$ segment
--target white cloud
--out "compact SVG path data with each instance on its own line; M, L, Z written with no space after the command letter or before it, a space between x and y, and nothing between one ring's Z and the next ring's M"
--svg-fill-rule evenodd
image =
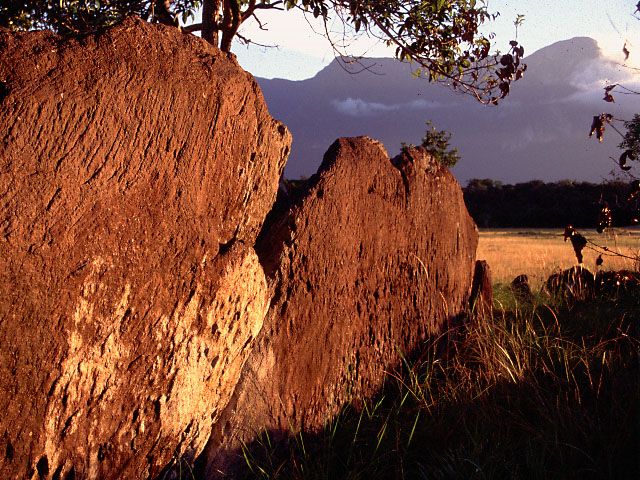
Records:
M570 83L579 90L564 100L566 101L601 102L604 96L604 88L609 85L618 84L635 91L640 91L640 84L637 73L633 68L612 62L604 62L600 60L585 62L584 68L578 73L573 76ZM625 90L619 87L612 92L614 97L619 101L626 97L621 92Z
M598 59L585 62L583 68L571 78L571 84L583 90L587 90L597 88L602 88L607 84L633 81L634 77L628 68L620 64L609 61L602 61L602 59Z
M331 103L339 113L350 116L374 116L396 111L409 110L422 110L445 107L449 107L452 105L445 105L441 103L419 99L408 102L393 104L386 104L375 102L370 102L357 98L350 97L343 100L333 100Z

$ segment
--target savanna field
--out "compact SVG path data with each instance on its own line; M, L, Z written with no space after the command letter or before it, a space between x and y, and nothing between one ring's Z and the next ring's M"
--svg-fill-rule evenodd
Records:
M517 275L526 274L529 278L532 288L540 288L549 276L576 265L576 257L569 241L563 242L563 229L480 229L477 258L485 260L489 263L494 283L510 283ZM640 228L615 228L599 234L593 229L580 231L590 242L583 251L583 265L594 273L599 269L610 270L639 270L640 266L635 259L640 258ZM603 262L601 266L596 265L598 255L602 255ZM607 247L608 251L599 247Z
M583 302L548 293L541 287L548 276L577 264L570 242L563 242L562 230L548 229L481 230L478 258L488 260L493 275L494 297L493 312L481 318L470 312L465 325L446 332L441 338L429 340L419 351L404 356L403 364L389 373L385 387L373 401L356 400L337 418L327 423L323 431L288 436L284 442L266 432L256 441L244 447L241 460L248 470L245 478L348 479L551 479L636 479L640 474L640 397L638 368L640 305L639 292L619 290L611 294ZM601 268L611 269L638 269L637 262L607 253L616 252L635 258L640 250L640 230L616 230L610 233L581 232L596 244L608 248ZM534 297L524 299L508 287L515 276L528 274ZM595 272L598 252L586 247L584 265Z

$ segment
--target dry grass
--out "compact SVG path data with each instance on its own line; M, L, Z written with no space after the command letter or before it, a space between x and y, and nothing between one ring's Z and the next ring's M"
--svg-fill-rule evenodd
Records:
M548 229L492 229L480 231L480 240L477 255L478 259L486 260L490 266L494 283L509 283L518 275L527 274L533 288L539 288L551 274L572 267L578 263L570 243L563 241L562 230ZM605 234L598 234L594 231L580 231L584 236L599 245L606 246L613 251L637 258L640 254L640 229L617 229ZM603 255L604 263L601 268L608 270L631 269L639 269L640 265L631 260L619 257ZM596 259L599 254L589 247L583 251L584 257L583 265L593 271L596 270Z

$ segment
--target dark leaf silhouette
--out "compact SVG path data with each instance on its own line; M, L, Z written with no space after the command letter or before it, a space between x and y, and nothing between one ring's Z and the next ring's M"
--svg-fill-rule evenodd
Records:
M627 150L623 152L619 158L619 165L622 170L627 171L631 169L631 167L627 165L627 160L634 160L638 159L636 153L632 150Z
M611 227L612 223L612 215L611 210L606 202L605 203L600 212L599 215L597 230L598 233L604 233L605 229Z
M596 266L601 266L603 264L603 260L602 255L599 255L596 260Z
M570 239L573 248L577 259L579 264L582 264L583 258L582 251L587 244L587 241L585 237L576 231L572 225L568 225L565 229L564 236L564 241Z
M507 66L513 64L514 62L513 56L510 54L506 54L501 57L500 62L503 66Z
M587 244L587 241L585 237L578 233L574 233L571 237L571 242L579 264L583 264L583 258L582 251Z
M627 61L629 57L630 53L631 52L627 49L626 42L623 47L623 52L625 56L625 61Z
M524 65L523 68L520 69L516 71L516 75L515 76L516 80L518 80L522 78L527 69L527 65Z
M565 243L567 239L571 237L575 232L575 230L573 226L571 225L569 225L565 227L565 230L563 235L564 237L564 238Z
M499 86L499 87L501 91L501 97L499 98L504 98L509 94L510 88L510 84L507 82L502 82Z
M604 113L593 117L593 119L589 135L589 138L595 134L599 142L602 142L603 140L605 125L613 120L613 114Z
M604 88L605 92L605 94L603 99L608 102L611 103L615 102L615 100L612 94L611 95L612 90L619 84L611 84L613 85L609 85Z

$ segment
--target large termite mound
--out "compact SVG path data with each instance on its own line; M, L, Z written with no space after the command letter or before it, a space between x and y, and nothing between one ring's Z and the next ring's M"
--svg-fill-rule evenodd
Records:
M4 478L143 478L157 474L172 458L198 454L233 391L252 341L260 332L270 299L265 277L252 245L274 200L291 139L285 127L270 117L256 82L233 59L195 37L133 18L106 32L72 40L41 32L16 34L0 30L0 384L0 475Z
M225 468L225 453L264 430L291 432L299 429L318 430L347 402L374 394L381 386L386 372L398 364L402 354L412 353L429 336L438 333L467 308L474 270L477 230L464 205L461 189L452 174L421 149L409 149L391 161L380 143L365 137L339 139L330 147L317 174L290 201L292 206L283 205L260 236L257 247L274 295L264 327L249 358L233 400L206 450L210 476Z

